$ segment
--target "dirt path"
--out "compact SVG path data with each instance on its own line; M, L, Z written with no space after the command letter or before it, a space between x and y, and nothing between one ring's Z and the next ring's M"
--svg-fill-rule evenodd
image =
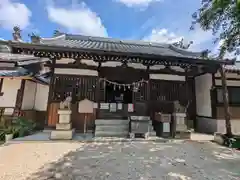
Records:
M131 142L119 143L90 143L86 144L80 143L34 143L14 144L3 147L0 147L0 180L45 180L49 179L78 180L128 180L126 179L135 180L155 180L167 179L172 180L176 179L183 180L198 180L213 179L235 180L240 179L240 152L233 153L229 150L221 147L212 143L183 142L177 143Z

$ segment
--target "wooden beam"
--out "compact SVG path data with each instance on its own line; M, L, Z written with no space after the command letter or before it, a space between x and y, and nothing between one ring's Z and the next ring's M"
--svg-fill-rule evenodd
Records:
M97 66L89 65L82 63L76 63L74 64L56 64L54 65L52 64L48 64L44 65L47 67L54 68L63 68L84 69L95 70L97 71L101 69L105 69L120 68L124 68L120 66L112 67L105 67L99 66L100 65L102 65L102 63L99 63L99 65ZM150 66L146 66L149 68L148 71L149 74L170 74L174 75L185 76L187 72L188 77L189 76L195 76L199 73L197 68L193 67L191 67L190 71L186 72L183 72L177 71L168 66L167 66L163 69L156 70L150 69ZM137 72L146 73L146 69L137 69L127 66L129 67L123 67L126 69L130 69Z

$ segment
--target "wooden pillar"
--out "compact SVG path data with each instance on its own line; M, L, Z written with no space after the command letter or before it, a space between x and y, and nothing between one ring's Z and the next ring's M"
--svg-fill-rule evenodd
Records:
M226 75L225 68L221 65L219 70L221 75L222 87L222 91L224 106L225 117L226 129L226 134L228 137L232 137L231 122L231 120L229 108L229 99L227 85L226 79Z
M150 115L151 117L150 104L151 94L150 96L151 92L151 87L150 76L149 72L150 74L150 67L148 64L146 72L146 80L148 81L147 86L147 104L148 108L147 106L148 111L148 115Z
M5 79L1 78L0 79L0 96L3 96L2 88L3 86L3 80Z
M100 80L101 76L100 77L101 62L99 62L98 64L97 73L98 71L98 76L97 80L96 89L95 95L97 104L96 114L96 118L100 117L99 116L100 106L100 82L101 84Z
M20 88L18 89L17 94L15 106L14 111L14 116L18 116L19 115L19 111L21 110L23 100L25 85L26 81L27 80L23 79L22 78Z
M49 91L48 95L47 108L47 122L45 122L45 125L50 126L52 126L51 122L50 124L51 120L52 116L51 117L51 112L50 110L52 97L54 89L54 77L55 79L54 73L56 62L56 58L51 58L50 61L51 59L50 75L51 79L50 80Z

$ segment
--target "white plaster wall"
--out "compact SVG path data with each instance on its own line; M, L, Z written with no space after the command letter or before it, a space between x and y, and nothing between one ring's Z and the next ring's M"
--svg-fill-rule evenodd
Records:
M231 120L231 122L232 130L233 134L240 134L240 119L235 119L237 120ZM222 133L224 133L225 135L226 131L225 124L225 120L216 120L217 122L217 132Z
M211 99L210 92L212 85L212 74L206 74L199 76L195 78L195 82L196 100L196 107L197 115L200 116L210 117L212 116Z
M35 82L30 81L26 81L24 89L23 99L22 104L22 108L20 109L25 110L30 110L34 108L35 98L36 90L36 86L37 86Z
M16 99L17 96L17 92L21 85L21 79L10 79L4 78L3 83L2 92L4 93L3 96L0 96L0 107L15 107Z
M98 72L94 70L84 69L76 69L60 68L55 68L55 74L61 74L76 75L81 75L94 76L98 76Z
M34 109L40 111L46 111L47 109L48 96L49 92L49 86L47 85L37 84L36 92L36 96L35 100Z
M234 87L240 86L240 82L238 79L237 81L233 80L227 80L227 86L236 86ZM216 85L221 86L222 84L221 80L220 79L216 79L215 82Z
M185 76L172 75L166 74L151 74L149 75L150 79L157 79L162 80L177 81L185 81Z

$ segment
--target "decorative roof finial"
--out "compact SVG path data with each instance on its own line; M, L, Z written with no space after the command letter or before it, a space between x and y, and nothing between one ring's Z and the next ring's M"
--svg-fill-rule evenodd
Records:
M201 52L201 57L204 58L208 58L208 56L211 51L207 49Z
M58 30L54 30L53 37L56 37L61 35L63 34L65 33L63 33Z
M40 36L35 34L36 33L33 33L28 35L31 39L31 42L34 43L40 43L41 37Z
M11 34L13 35L13 40L16 41L22 41L21 33L21 29L17 26L14 26L13 31L15 31Z
M173 45L179 48L184 49L188 49L190 46L191 45L193 44L193 41L190 41L187 45L184 43L184 39L183 38L178 42L173 43Z

